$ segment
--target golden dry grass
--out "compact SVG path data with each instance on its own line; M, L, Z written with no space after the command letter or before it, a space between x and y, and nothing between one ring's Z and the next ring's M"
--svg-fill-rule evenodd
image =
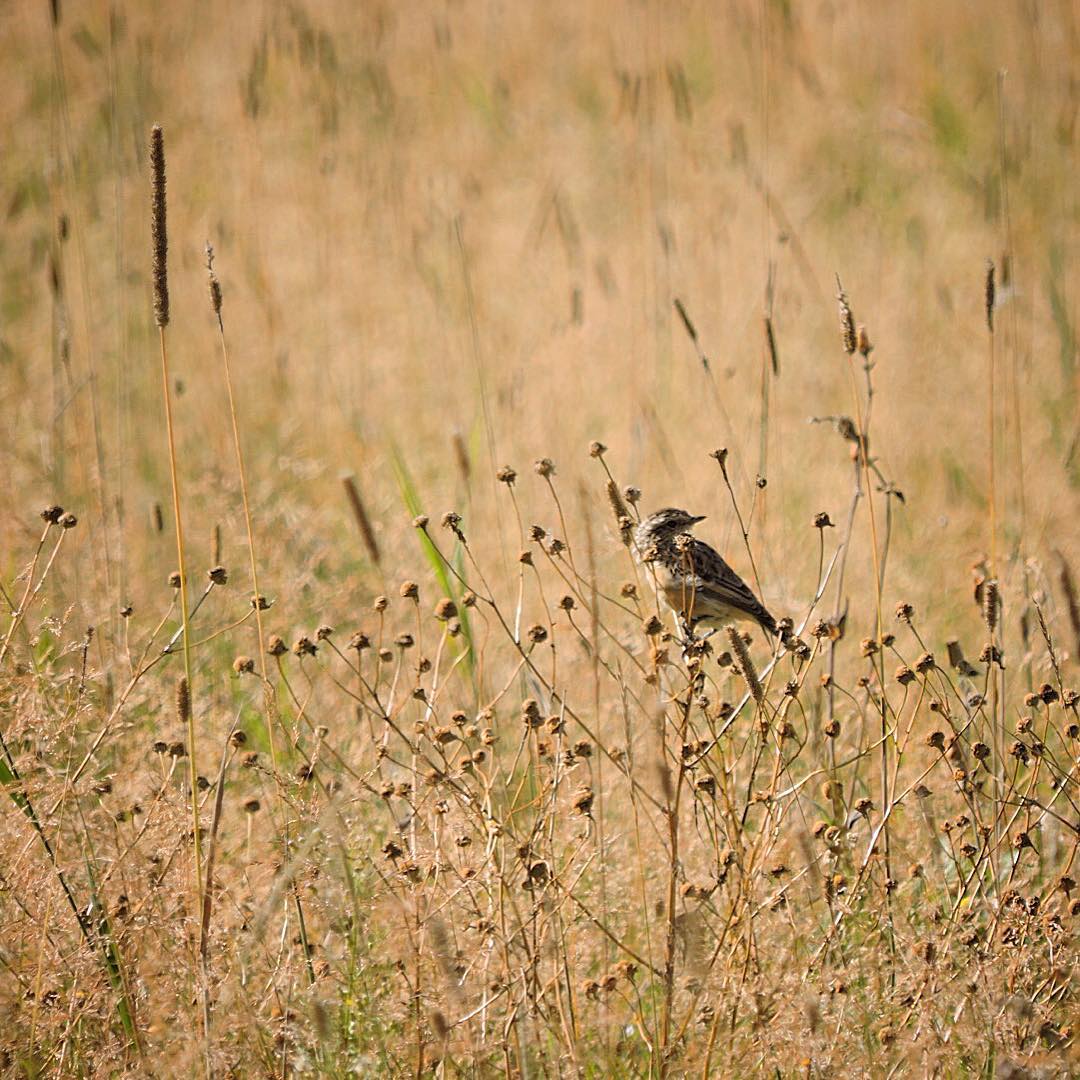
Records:
M0 256L0 501L0 779L6 780L0 862L0 1053L12 1075L254 1075L626 1076L1069 1075L1074 1061L1079 611L1073 585L1080 465L1075 324L1077 20L1072 4L589 3L462 3L108 6L14 5L4 12ZM673 503L710 516L700 529L797 629L775 663L761 634L681 647L623 539L607 490L630 517ZM183 673L175 527L151 279L149 133L166 132L171 313L167 345L191 617L191 728L176 690ZM874 351L846 355L837 314L837 274ZM221 345L227 347L255 539L251 559ZM206 242L224 291L222 338L207 295ZM983 299L987 259L996 265L992 336ZM252 562L269 608L252 611Z

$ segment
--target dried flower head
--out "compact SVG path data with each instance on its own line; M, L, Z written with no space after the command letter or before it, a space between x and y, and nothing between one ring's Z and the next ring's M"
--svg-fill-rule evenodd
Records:
M583 816L590 817L594 800L594 793L592 787L585 785L575 795L572 802L572 805L575 811Z
M866 361L874 347L869 338L865 325L860 324L858 328L857 339L858 351Z
M292 647L293 652L297 657L312 656L316 655L317 649L316 645L305 635L301 635L294 643Z

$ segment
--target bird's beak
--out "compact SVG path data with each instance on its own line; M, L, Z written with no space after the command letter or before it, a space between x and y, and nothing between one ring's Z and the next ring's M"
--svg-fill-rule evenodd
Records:
M697 523L702 521L706 519L706 515L700 515L692 517L692 523L696 524Z

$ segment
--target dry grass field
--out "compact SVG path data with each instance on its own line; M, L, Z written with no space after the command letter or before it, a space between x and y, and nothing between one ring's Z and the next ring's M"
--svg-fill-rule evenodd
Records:
M0 1070L4 1076L1059 1077L1078 1073L1076 938L1080 925L1080 428L1075 257L1080 239L1080 14L1072 3L612 0L132 4L26 1L0 9L0 420ZM709 516L698 528L786 623L782 641L747 626L685 640L631 539L636 520L669 504ZM161 125L164 175L154 185L152 127Z

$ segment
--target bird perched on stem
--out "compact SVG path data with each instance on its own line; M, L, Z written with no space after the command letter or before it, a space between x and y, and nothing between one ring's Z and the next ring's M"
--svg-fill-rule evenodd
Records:
M691 631L701 622L721 625L750 620L757 623L770 635L778 633L777 622L748 586L712 547L690 535L688 530L704 518L676 508L665 508L644 519L636 528L634 536L637 558L651 569L659 597L681 617L685 626Z

